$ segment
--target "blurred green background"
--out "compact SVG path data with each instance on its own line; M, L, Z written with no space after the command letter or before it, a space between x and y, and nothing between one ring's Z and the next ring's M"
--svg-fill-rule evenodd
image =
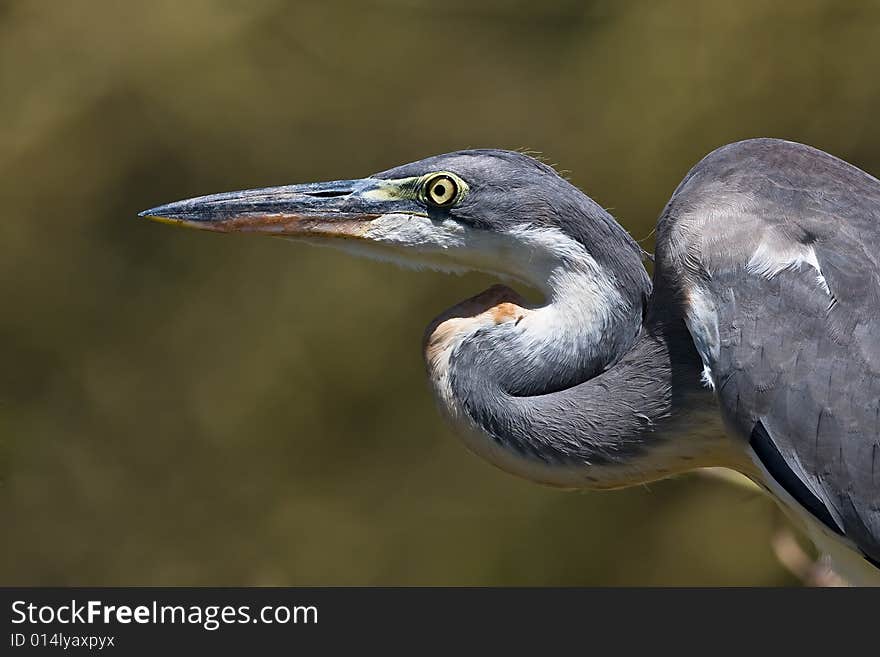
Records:
M776 136L811 143L875 173L880 172L880 75L880 1L720 2L693 0L646 2L491 2L405 0L70 2L0 1L0 493L0 584L322 585L327 584L794 584L776 561L769 542L781 518L771 502L744 489L693 476L622 492L575 494L546 489L505 475L466 451L436 413L423 372L420 342L423 328L438 311L490 285L488 277L415 273L283 241L182 231L136 219L136 212L159 203L215 191L363 175L435 153L480 146L535 149L613 213L639 239L649 236L659 211L689 167L715 146L751 136Z

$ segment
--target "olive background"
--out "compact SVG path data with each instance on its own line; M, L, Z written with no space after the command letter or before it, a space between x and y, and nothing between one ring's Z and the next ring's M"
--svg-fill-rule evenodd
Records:
M770 539L784 522L771 501L749 490L695 474L616 493L566 493L512 478L467 452L437 413L425 379L420 346L424 325L443 309L493 283L488 276L412 272L282 240L178 230L139 219L136 212L164 202L211 192L305 181L357 177L430 155L473 146L536 150L612 213L649 250L654 221L682 176L706 153L731 140L772 135L813 144L876 174L880 171L880 2L836 0L709 2L694 0L635 2L408 0L66 2L0 1L0 545L0 583L8 585L796 585L774 556Z

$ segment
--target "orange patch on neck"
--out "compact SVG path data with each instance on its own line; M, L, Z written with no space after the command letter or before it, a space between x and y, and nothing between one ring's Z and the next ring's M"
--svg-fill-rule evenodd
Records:
M430 369L437 363L440 355L457 335L484 325L499 324L509 321L518 321L531 311L524 307L526 302L514 289L498 284L452 307L434 319L429 325L425 333L424 346L426 360Z
M525 313L525 309L516 304L509 302L503 302L491 308L488 312L497 325L506 321L517 321L523 317Z

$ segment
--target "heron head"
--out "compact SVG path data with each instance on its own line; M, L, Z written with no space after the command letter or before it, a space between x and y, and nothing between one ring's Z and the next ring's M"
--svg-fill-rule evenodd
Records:
M292 185L209 195L159 206L142 212L141 216L189 227L220 232L255 232L340 248L360 255L392 261L407 266L457 272L480 270L545 288L549 269L561 262L582 260L585 254L605 265L624 257L634 259L642 279L641 250L604 210L549 167L524 153L488 149L462 151L431 157L359 179Z

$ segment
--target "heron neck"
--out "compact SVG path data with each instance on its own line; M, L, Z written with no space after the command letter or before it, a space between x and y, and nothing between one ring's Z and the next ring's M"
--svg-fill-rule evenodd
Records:
M429 372L442 407L462 430L467 446L503 469L536 481L565 487L610 488L650 480L703 465L718 465L720 431L710 394L699 386L699 361L684 324L658 304L637 303L634 296L614 287L613 280L598 281L587 271L570 269L556 274L548 305L530 309L512 289L498 285L448 311L431 325L426 346Z

